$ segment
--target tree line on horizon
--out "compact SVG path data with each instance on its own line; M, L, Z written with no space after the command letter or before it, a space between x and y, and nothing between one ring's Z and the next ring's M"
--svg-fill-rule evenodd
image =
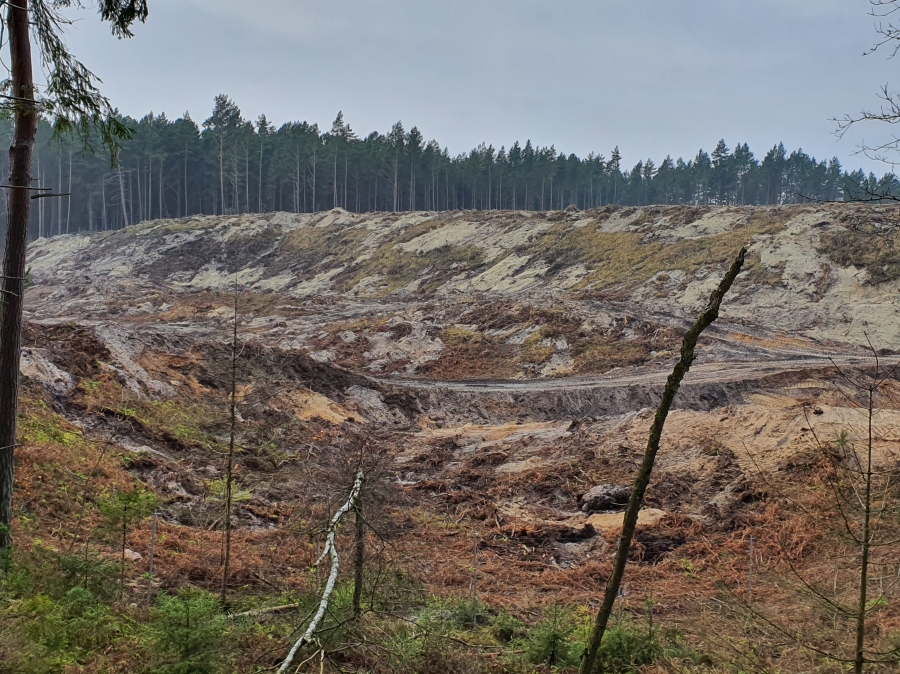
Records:
M555 147L534 147L530 140L497 150L486 143L454 157L435 140L426 141L416 126L407 131L399 121L385 134L373 132L363 138L357 135L339 112L329 131L307 122L289 122L277 128L262 115L255 122L244 118L238 106L227 95L219 95L209 118L199 124L187 113L175 120L151 113L138 120L126 117L121 120L135 131L131 139L123 141L115 165L107 154L93 153L78 140L57 136L48 122L41 119L33 169L37 184L49 198L39 199L32 215L31 238L74 232L112 230L152 219L278 211L313 212L339 207L354 212L469 209L554 210L573 205L585 209L612 205L635 206L671 204L720 205L774 205L814 200L837 201L900 193L897 179L891 172L879 179L871 173L845 171L836 157L820 161L799 149L789 153L780 142L758 160L745 142L730 149L722 139L710 154L701 149L693 159L642 160L630 169L624 166L618 146L607 157L593 152L584 157L558 152ZM12 136L12 120L0 118L0 137L7 140Z

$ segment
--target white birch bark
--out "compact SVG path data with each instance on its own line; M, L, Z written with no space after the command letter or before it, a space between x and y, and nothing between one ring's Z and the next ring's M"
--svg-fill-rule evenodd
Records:
M327 530L326 543L323 551L316 563L316 567L328 555L331 560L331 570L320 599L318 609L303 635L296 641L278 670L279 674L287 671L291 664L297 651L305 644L314 641L314 635L326 611L337 580L339 569L339 558L336 546L337 527L342 517L353 508L359 496L364 476L363 472L359 470L347 501L341 507L333 516Z

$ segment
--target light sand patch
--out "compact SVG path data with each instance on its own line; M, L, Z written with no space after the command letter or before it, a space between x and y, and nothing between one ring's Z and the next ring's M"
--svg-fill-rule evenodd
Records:
M327 212L314 226L317 228L328 228L348 226L354 224L359 217L339 207Z
M60 396L68 395L76 385L75 378L69 373L64 371L51 362L47 357L46 350L26 347L21 350L20 370L21 374L38 383L55 395Z
M309 280L300 283L289 290L289 294L293 296L304 296L325 293L333 289L333 285L332 280L339 274L344 271L344 267L339 267L319 273Z
M443 286L449 286L457 292L469 292L473 291L488 292L519 292L538 285L549 268L546 263L540 262L531 267L525 268L532 256L519 256L511 254L487 270L469 280L463 280Z
M386 286L386 277L381 274L375 274L361 278L349 291L350 294L355 295L377 294L380 290Z
M413 373L424 364L438 359L445 348L443 341L438 338L432 338L427 334L426 327L419 323L412 323L412 333L399 339L394 339L390 333L375 332L368 335L369 347L365 354L367 358L375 360L408 361L407 372Z
M65 235L51 239L40 239L30 244L28 251L29 255L29 265L32 269L32 273L53 273L63 266L70 266L77 258L78 252L94 243L90 237L78 235Z
M510 474L528 471L546 467L552 464L547 459L542 459L536 456L532 456L524 460L505 463L497 467L494 471L498 474Z
M245 268L234 274L220 268L217 263L211 262L200 269L186 285L196 288L212 290L219 290L231 287L236 283L241 286L252 285L263 275L263 268Z
M615 211L610 217L600 224L597 231L606 232L620 232L635 231L635 223L645 217L645 213L642 209L638 209L628 214L624 214L631 209L625 209L623 210Z
M229 241L236 237L245 238L257 235L269 228L270 224L267 220L258 220L251 222L245 222L238 225L232 225L225 230L221 236L221 241Z
M563 270L554 278L550 279L547 285L550 288L556 288L562 290L567 290L573 288L586 278L592 272L584 263L579 263Z
M518 223L510 227L496 227L482 226L479 230L479 237L472 243L483 249L486 262L491 262L505 255L508 251L526 248L533 243L536 238L556 224L546 220L536 220L531 222Z
M705 214L697 220L688 224L678 226L665 232L666 238L687 239L693 239L730 232L746 220L731 209L717 209Z
M317 418L332 424L340 424L352 418L358 419L360 415L354 413L323 395L313 392L296 392L291 395L289 401L298 419L306 421Z
M475 237L477 230L475 223L456 221L425 233L405 243L398 244L398 248L405 252L426 253L446 246L457 245L469 241Z
M619 513L597 513L586 517L584 521L592 526L597 530L605 533L622 528L625 512ZM648 508L639 510L638 519L638 526L652 526L659 522L667 513L663 510L652 508Z
M276 291L284 289L294 281L294 276L288 272L284 273L257 281L254 285L254 289Z
M467 424L457 427L449 427L429 429L421 434L433 438L441 438L454 437L466 442L476 439L487 442L495 442L505 440L510 442L527 437L542 437L546 439L555 439L565 434L569 424L557 422L531 422L527 423L510 423L499 425Z

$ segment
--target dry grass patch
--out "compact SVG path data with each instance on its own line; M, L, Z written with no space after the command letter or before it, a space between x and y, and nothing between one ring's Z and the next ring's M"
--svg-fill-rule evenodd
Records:
M896 229L886 230L876 230L871 227L862 226L858 228L849 228L823 234L817 248L818 253L825 255L836 264L842 267L852 266L866 270L868 274L867 282L876 285L887 281L896 280L900 275L900 250L897 245L900 241L900 233Z
M484 265L483 251L473 246L446 246L420 254L405 252L393 243L378 248L370 257L335 279L336 287L346 291L351 289L366 277L383 277L376 294L387 295L418 279L423 279L418 289L425 292L436 289L452 277L463 272L473 271Z
M786 219L784 215L774 216L755 215L729 232L692 239L682 239L670 242L648 239L644 234L632 232L603 232L595 228L567 229L563 226L557 226L545 233L535 244L521 251L548 260L552 266L551 271L579 264L587 265L594 270L574 288L581 289L586 287L601 288L622 283L632 285L644 283L660 271L681 270L692 276L699 268L728 264L739 249L750 242L755 235L778 232L783 228Z
M333 258L338 264L346 264L353 261L359 254L362 241L371 233L364 228L351 228L341 229L305 227L293 231L285 236L282 245L282 251L290 256L292 260L314 265L327 258Z
M516 355L516 348L496 341L486 335L463 328L452 326L442 331L439 335L446 346L439 359L424 364L419 370L422 375L439 379L457 380L472 379L508 379L519 373Z

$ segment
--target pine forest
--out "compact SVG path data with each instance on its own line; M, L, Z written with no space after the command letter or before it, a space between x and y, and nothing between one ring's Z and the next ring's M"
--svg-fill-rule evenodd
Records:
M555 210L574 205L583 210L608 205L775 205L822 201L840 201L893 192L896 177L845 171L838 159L818 160L799 149L789 154L781 142L758 159L745 142L731 148L721 139L711 154L701 149L693 159L642 160L630 169L623 165L618 146L606 155L591 153L584 157L561 153L554 147L534 147L530 141L496 149L483 143L469 152L453 156L435 140L426 142L419 129L396 122L387 134L376 132L359 138L340 112L327 132L308 122L291 122L276 128L262 115L255 122L245 119L229 96L219 95L209 118L199 125L187 113L175 121L151 113L139 120L124 118L134 137L123 142L116 163L99 147L55 133L49 122L41 121L34 161L38 186L47 196L65 195L59 198L40 199L32 212L31 239L81 231L107 231L154 219L280 211L300 213L340 208L354 212L434 210ZM0 138L7 143L12 133L12 120L0 120Z

